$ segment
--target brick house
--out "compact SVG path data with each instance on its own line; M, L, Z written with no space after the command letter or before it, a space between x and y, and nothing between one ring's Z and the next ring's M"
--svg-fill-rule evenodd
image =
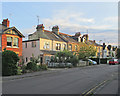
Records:
M14 51L20 58L22 55L22 38L24 38L24 36L17 28L13 26L14 27L9 27L10 21L8 19L4 19L2 23L1 25L0 23L0 51L4 51L4 49Z

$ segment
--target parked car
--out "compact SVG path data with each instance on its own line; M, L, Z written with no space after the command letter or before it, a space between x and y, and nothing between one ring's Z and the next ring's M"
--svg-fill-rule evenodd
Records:
M118 59L110 59L109 61L109 65L112 65L115 64L113 65L118 64Z
M90 59L88 59L89 63L95 65L97 64L97 62Z

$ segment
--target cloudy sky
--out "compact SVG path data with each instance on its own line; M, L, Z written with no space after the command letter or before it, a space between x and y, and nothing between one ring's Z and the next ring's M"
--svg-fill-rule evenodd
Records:
M89 39L94 40L96 40L98 43L101 39L102 41L101 43L105 42L108 44L117 45L118 37L118 30L117 32L118 24L118 3L116 2L71 2L25 2L4 2L3 4L2 2L2 19L1 18L0 21L1 21L6 18L9 18L10 22L10 26L14 26L20 30L26 37L25 39L27 39L28 34L33 33L36 29L36 25L38 24L38 20L37 16L39 16L39 24L44 24L46 30L51 30L54 25L58 25L60 29L60 32L66 33L72 35L73 35L77 32L81 32L81 34L85 34L88 33L89 35Z

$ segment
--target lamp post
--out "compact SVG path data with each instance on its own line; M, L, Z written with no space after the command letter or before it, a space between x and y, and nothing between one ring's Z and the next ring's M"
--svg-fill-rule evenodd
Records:
M102 40L99 40L99 65L100 63L100 44Z

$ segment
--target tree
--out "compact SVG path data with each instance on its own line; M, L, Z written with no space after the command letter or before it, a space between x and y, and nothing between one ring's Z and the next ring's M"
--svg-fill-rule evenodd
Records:
M60 63L70 63L74 66L76 66L79 60L78 59L76 55L77 54L73 55L74 54L69 51L65 50L63 51L57 52L55 56L56 59L57 57L57 62Z
M2 52L2 75L4 76L17 75L17 68L18 70L17 64L19 60L19 58L15 52L8 50L4 50L4 52Z
M120 58L120 48L117 49L117 55L116 53L117 58Z
M95 56L96 54L96 48L95 50L94 46L89 46L91 45L84 44L84 46L80 47L80 49L78 53L79 55L78 54L79 59L84 59Z

